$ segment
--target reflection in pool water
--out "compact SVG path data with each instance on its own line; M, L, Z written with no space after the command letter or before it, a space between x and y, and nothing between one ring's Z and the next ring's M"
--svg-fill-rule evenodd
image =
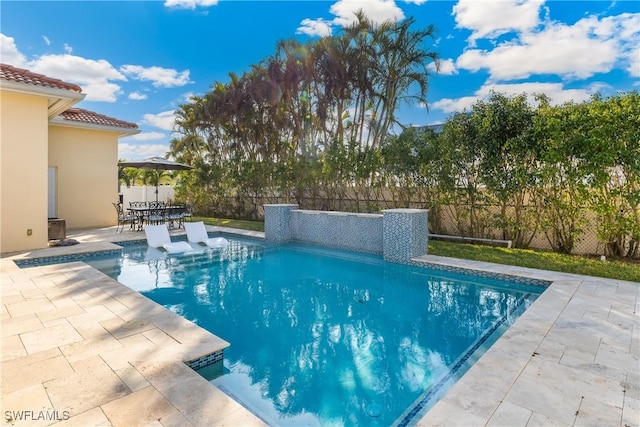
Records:
M118 280L231 343L224 356L224 374L212 381L268 423L276 425L340 425L371 424L389 425L405 414L410 407L436 384L442 393L465 369L450 374L450 367L464 368L470 349L483 348L496 337L496 333L485 343L488 333L497 329L501 333L537 296L543 289L404 266L383 262L379 257L293 245L274 247L248 242L233 241L229 247L215 251L204 249L179 256L148 252L146 247L128 247L117 265L102 269ZM94 263L100 269L101 260Z

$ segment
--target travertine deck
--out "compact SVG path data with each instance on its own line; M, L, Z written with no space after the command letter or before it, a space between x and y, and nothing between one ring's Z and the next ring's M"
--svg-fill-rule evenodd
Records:
M640 426L640 284L636 283L432 256L420 257L423 261L548 280L554 282L515 323L417 424L424 426L446 425L451 426Z
M120 238L137 240L145 237L140 233L124 233L116 236L112 230L75 236L79 240L96 242L66 247L51 248L1 259L2 294L1 331L2 336L1 399L4 425L115 426L164 426L263 425L263 422L187 366L185 362L225 348L228 343L81 262L18 269L12 259L37 256L54 256L96 250L112 249L116 245L96 240Z
M107 241L145 238L141 233L126 232L116 235L112 229L85 230L69 236L84 242L79 245L20 254L0 260L2 271L2 348L2 412L5 425L80 425L123 426L146 425L162 426L261 425L261 421L185 365L185 361L224 347L227 343L80 262L19 270L11 260L17 257L50 256L112 247ZM551 425L601 425L640 426L640 284L429 256L422 260L553 281L551 286L469 371L436 406L417 422L421 425L493 425L516 426ZM6 411L17 416L32 411L31 420L8 420ZM70 419L64 420L32 420L38 415Z

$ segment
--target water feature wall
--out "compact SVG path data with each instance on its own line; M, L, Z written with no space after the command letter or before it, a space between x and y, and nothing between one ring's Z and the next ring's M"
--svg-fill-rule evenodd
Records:
M291 232L294 240L315 245L383 255L383 239L382 232L383 214L361 214L338 212L295 210L291 214Z
M273 204L264 206L265 216L265 240L280 243L292 241L328 247L382 255L386 261L401 263L410 263L413 258L427 253L428 235L428 214L426 210L412 209L395 209L385 210L380 214L369 214L327 211L301 210L294 204Z

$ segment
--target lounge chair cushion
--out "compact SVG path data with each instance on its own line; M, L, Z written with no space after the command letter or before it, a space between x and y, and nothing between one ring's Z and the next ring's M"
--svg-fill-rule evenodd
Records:
M201 220L197 222L185 222L184 225L187 236L188 241L192 243L201 243L205 244L211 248L218 248L226 246L229 243L227 239L220 237L213 238L209 238L204 224Z
M163 247L168 253L178 253L193 250L189 243L183 241L179 242L173 242L171 241L167 227L163 223L158 225L146 225L144 228L148 245L155 248Z

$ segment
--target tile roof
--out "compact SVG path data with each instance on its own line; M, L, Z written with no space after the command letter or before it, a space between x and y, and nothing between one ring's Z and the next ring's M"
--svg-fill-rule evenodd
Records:
M80 108L71 108L59 114L59 117L66 121L78 122L103 126L133 129L138 129L137 124L117 119Z
M80 86L57 79L48 77L41 74L37 74L24 69L17 68L7 64L0 64L0 79L18 83L22 83L52 88L72 91L80 93L82 92L82 88Z
M57 79L52 78L23 69L17 68L7 64L0 64L0 79L7 81L64 90L82 93L82 89L80 86ZM64 122L76 122L94 125L137 130L138 126L134 123L128 122L90 111L78 108L69 108L59 113L58 118ZM49 115L56 115L57 111Z

